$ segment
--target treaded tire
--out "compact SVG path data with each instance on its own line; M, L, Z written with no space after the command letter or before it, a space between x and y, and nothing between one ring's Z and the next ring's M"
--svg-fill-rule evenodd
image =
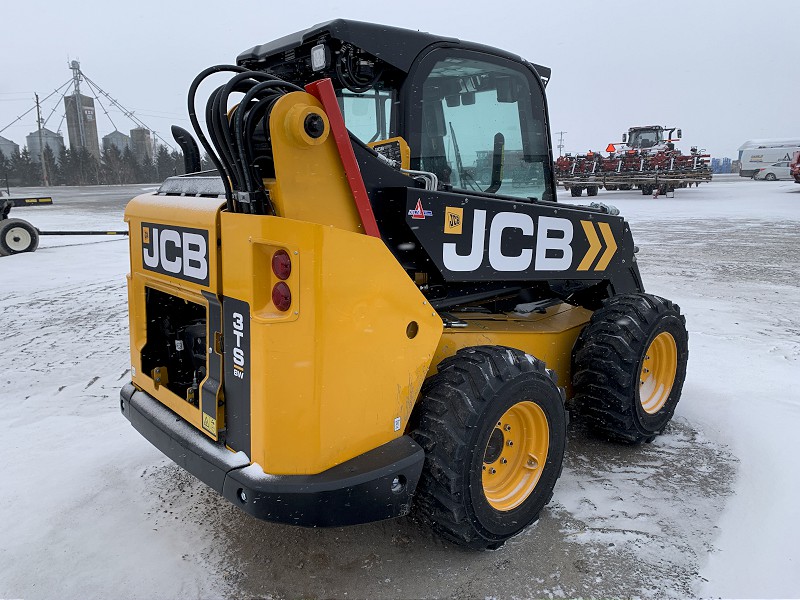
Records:
M591 186L587 187L587 195L591 197L597 196L598 195L599 187L597 186Z
M36 228L25 220L12 218L0 221L0 255L10 255L25 252L32 252L37 249L39 242L39 234Z
M444 538L473 549L496 548L534 521L552 496L554 486L561 473L566 441L567 414L564 408L564 392L555 384L555 374L545 368L544 363L519 350L498 346L480 346L462 349L439 364L437 373L425 382L411 435L425 450L426 456L421 479L415 494L415 514ZM538 478L519 500L519 505L500 510L490 503L491 491L483 485L487 460L496 464L505 459L498 454L489 459L490 440L499 436L499 447L512 453L507 465L516 465L512 452L519 452L531 438L522 438L516 449L506 448L525 428L503 431L499 426L500 418L521 409L531 409L540 416L548 435L536 437L547 451L542 462L530 461L526 465L537 465ZM522 475L526 470L497 466L509 473Z
M570 191L572 197L579 197L581 196L583 192L583 188L579 187L572 187L571 186Z
M573 354L573 378L574 404L595 431L611 439L631 443L649 442L662 432L671 418L678 403L685 378L688 355L688 334L678 305L664 298L644 293L615 296L605 301L602 307L595 312L577 340ZM674 342L674 377L670 387L664 386L660 400L651 405L643 383L645 362L652 360L648 354L659 342L654 343L657 337L671 345L670 336Z

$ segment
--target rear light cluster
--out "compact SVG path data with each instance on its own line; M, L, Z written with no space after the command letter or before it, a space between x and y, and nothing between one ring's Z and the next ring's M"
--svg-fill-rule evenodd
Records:
M276 308L281 311L288 311L292 302L291 290L285 280L287 280L291 274L292 268L291 258L287 252L281 249L276 251L273 255L271 263L273 272L280 281L274 285L272 292L272 301Z

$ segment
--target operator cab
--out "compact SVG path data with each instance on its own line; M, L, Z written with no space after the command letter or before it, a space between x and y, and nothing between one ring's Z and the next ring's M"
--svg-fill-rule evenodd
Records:
M450 38L435 37L425 33L338 19L246 51L239 56L236 64L255 70L262 70L301 85L325 78L331 78L348 130L364 145L400 136L410 149L409 170L433 173L438 180L439 189L491 194L512 199L555 200L555 188L544 89L551 71L499 50Z

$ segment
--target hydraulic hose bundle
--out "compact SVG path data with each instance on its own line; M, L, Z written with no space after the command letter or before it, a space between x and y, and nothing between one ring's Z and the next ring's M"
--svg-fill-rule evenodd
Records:
M263 185L263 170L271 160L269 125L269 116L276 102L285 94L303 89L270 74L232 65L217 65L204 70L195 78L190 87L188 97L188 110L192 125L202 145L222 177L228 211L255 214L275 214ZM208 139L199 124L195 110L195 96L200 83L212 74L226 71L236 73L226 84L215 89L208 98L205 115L208 132ZM228 104L230 96L235 93L244 94L238 105L229 111ZM265 143L258 145L256 140L262 136Z

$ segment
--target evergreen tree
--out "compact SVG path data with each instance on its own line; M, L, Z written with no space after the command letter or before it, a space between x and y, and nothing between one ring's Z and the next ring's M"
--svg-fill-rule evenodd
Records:
M126 183L136 183L140 181L140 167L129 145L126 147L122 155L122 167L124 171Z
M122 154L117 147L110 145L104 150L101 160L101 176L104 183L121 185L126 183L130 183L132 179L132 175L126 168Z
M70 160L69 151L65 148L61 148L57 158L58 168L57 174L58 176L57 180L53 182L56 185L67 185L67 175L69 167L68 164Z
M173 174L180 175L185 174L184 156L181 152L177 151L173 151L170 155L173 161L174 165Z
M20 186L33 186L39 184L40 176L37 172L39 170L38 166L32 162L28 148L24 147L21 153L14 153L11 158L11 166L10 170L14 181Z
M145 158L139 167L140 176L137 182L140 183L158 183L158 177L156 163L151 159Z
M171 156L166 146L159 144L155 162L158 181L163 181L174 174L175 170L175 165L174 160Z
M0 192L3 192L6 185L6 181L10 179L10 162L1 150L0 153Z
M53 151L48 144L45 144L43 154L44 162L50 185L57 185L60 176L59 173L59 168Z

